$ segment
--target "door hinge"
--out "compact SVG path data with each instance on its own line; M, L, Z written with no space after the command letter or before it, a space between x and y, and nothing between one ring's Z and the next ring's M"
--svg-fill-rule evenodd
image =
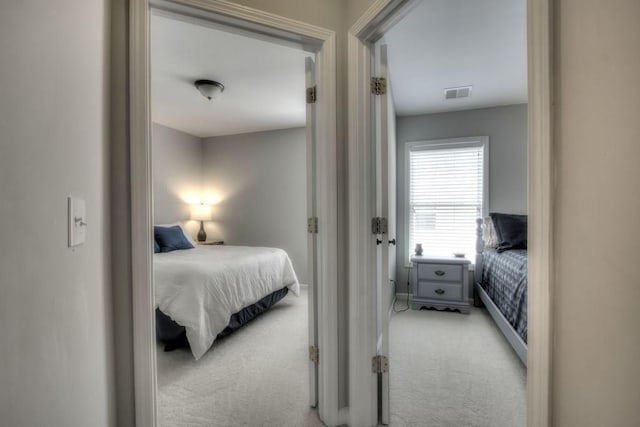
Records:
M389 371L388 358L385 356L379 355L372 357L372 369L373 373L386 373Z
M387 219L382 217L374 217L371 222L372 226L372 234L376 235L383 234L387 234L388 230L388 226Z
M385 78L373 77L371 79L371 90L372 94L377 95L384 95L386 94L387 86L387 82Z
M318 232L318 218L316 217L311 217L309 218L308 219L308 233L315 234L319 233Z
M319 363L319 348L316 346L310 346L309 349L309 358L312 363L317 364Z
M315 86L308 88L306 90L306 102L307 104L311 104L316 103L317 99L317 88L318 87Z

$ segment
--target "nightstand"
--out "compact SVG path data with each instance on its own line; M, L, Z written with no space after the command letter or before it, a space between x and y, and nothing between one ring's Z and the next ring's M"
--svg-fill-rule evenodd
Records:
M209 240L211 241L197 242L198 245L224 245L224 241L219 241Z
M462 314L468 314L470 310L470 304L468 300L468 278L470 261L464 258L448 257L442 257L412 256L411 261L413 265L413 276L412 309L417 310L423 307L427 308L459 310Z

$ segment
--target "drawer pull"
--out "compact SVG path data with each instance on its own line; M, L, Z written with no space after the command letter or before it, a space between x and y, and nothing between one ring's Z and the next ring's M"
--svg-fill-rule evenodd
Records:
M444 276L445 274L445 272L441 270L437 270L436 272L435 270L435 274L438 276Z
M441 295L445 293L445 290L441 289L436 289L435 292L436 294Z

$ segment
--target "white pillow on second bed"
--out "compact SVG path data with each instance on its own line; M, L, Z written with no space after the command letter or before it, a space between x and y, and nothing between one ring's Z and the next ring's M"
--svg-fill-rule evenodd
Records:
M493 248L497 248L500 243L491 217L488 216L483 218L483 239L485 247Z

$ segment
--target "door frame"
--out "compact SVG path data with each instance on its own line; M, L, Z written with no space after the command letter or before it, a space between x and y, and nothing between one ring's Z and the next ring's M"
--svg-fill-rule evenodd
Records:
M156 350L153 279L153 255L150 243L153 237L150 92L150 15L152 6L179 13L205 15L209 19L245 32L285 43L301 45L316 52L317 101L316 106L316 201L318 222L317 247L317 317L319 357L318 378L318 409L320 417L328 424L338 424L338 320L337 305L338 261L337 201L335 194L337 188L336 151L336 37L333 31L273 14L221 0L131 0L129 8L129 111L132 268L134 391L136 425L142 427L155 427L157 423L157 399Z
M349 192L349 298L350 302L349 331L352 343L349 354L349 381L350 425L376 425L378 421L377 375L371 371L371 359L376 353L376 300L375 277L376 267L375 236L371 234L369 222L375 215L375 150L370 149L375 137L371 96L369 87L374 42L411 10L420 0L377 0L348 31L348 56L349 166L348 184ZM551 382L552 366L552 300L554 281L553 232L554 192L553 93L552 0L527 0L528 87L528 132L529 278L528 305L529 327L527 383L527 425L531 427L546 427L550 425L552 394Z

